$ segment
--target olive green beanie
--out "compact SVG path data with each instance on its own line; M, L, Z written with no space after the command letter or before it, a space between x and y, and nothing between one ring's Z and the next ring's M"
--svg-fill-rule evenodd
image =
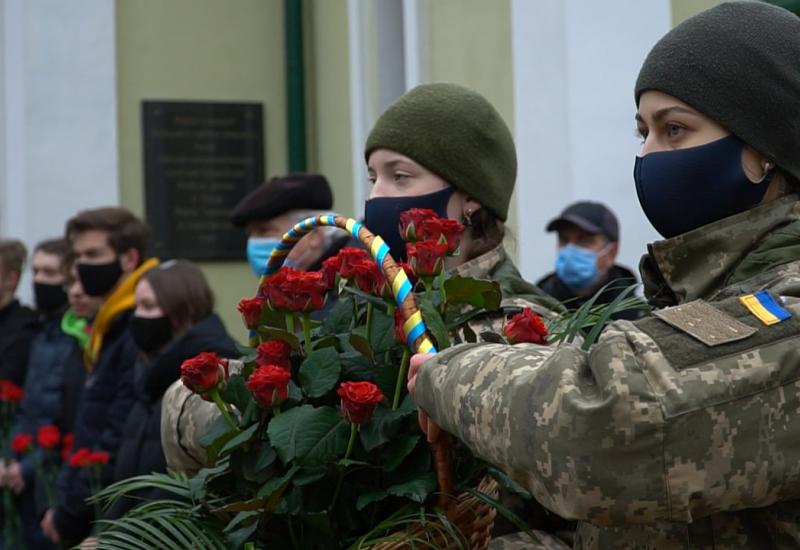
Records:
M800 180L800 18L785 9L760 2L732 2L719 5L688 19L666 34L653 48L643 64L635 88L637 106L642 93L648 90L661 91L682 101L709 117L774 162L780 168Z
M511 133L500 115L486 99L476 92L459 85L446 83L435 83L418 86L402 96L381 115L368 137L365 148L366 160L375 149L388 149L407 156L479 202L503 221L507 219L509 204L515 183L517 167L515 147Z

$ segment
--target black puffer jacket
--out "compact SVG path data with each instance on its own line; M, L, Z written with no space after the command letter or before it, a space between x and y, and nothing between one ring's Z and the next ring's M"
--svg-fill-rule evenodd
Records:
M227 333L217 314L213 314L195 325L166 348L164 352L151 361L140 360L135 366L134 385L136 398L126 422L117 456L114 474L114 482L139 475L166 471L166 463L161 444L160 430L162 397L167 388L180 377L180 367L183 361L202 352L214 352L223 357L234 357L238 355L235 343ZM124 499L117 502L107 513L107 518L118 518L138 503L160 497L158 493L138 493L135 499Z

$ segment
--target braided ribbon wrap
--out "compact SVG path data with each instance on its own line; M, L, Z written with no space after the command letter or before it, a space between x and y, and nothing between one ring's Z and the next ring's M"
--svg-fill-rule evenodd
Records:
M330 214L307 218L299 222L283 235L281 243L274 249L267 263L266 270L259 282L259 287L280 269L289 253L300 239L317 227L324 226L338 227L348 232L365 246L383 273L392 290L395 301L405 320L403 328L409 348L416 353L438 353L427 332L427 328L417 307L412 286L405 272L394 260L391 256L389 248L380 236L374 235L358 221L335 214ZM431 444L435 459L437 478L440 490L439 505L445 512L451 509L453 491L451 445L449 438L442 434L435 443Z

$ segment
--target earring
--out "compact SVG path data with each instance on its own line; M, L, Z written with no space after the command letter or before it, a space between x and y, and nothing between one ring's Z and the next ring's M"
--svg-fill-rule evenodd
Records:
M472 210L466 210L463 216L463 224L468 227L472 227L472 222L471 218L472 214Z
M767 176L769 172L773 167L772 163L768 162L766 162L764 166L763 178Z

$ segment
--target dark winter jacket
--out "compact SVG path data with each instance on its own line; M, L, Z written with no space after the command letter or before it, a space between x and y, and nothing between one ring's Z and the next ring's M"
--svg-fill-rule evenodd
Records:
M113 321L105 335L102 348L91 372L87 377L75 420L73 450L84 448L106 451L111 455L111 462L103 469L101 484L106 485L112 478L115 456L126 420L134 401L133 372L138 351L127 328L131 310L126 310ZM93 509L84 501L91 494L92 476L91 470L71 468L66 463L61 469L57 483L57 501L54 523L64 543L78 543L90 533Z
M27 374L24 390L24 398L18 412L12 434L22 433L35 434L40 427L46 425L57 425L65 433L62 421L63 413L62 403L63 401L62 390L64 383L64 365L73 349L80 349L77 340L61 331L61 316L57 314L43 319L41 331L33 338L28 361ZM36 453L28 453L20 459L26 484L30 485L33 480Z
M29 308L20 304L18 300L14 299L6 306L0 310L0 380L9 380L21 386L24 384L31 342L41 325L35 312Z
M576 310L589 300L592 296L578 296L553 272L541 279L537 284L542 290L562 303L570 310ZM610 303L627 287L637 282L636 276L628 269L619 265L614 265L598 288L612 282L614 283L601 294L594 304L601 305ZM611 315L613 319L635 320L643 316L646 311L639 309L629 309Z
M166 471L166 463L161 444L160 430L162 398L167 388L180 377L180 367L183 361L203 352L214 352L223 357L234 357L238 355L235 343L227 333L223 324L215 313L192 327L171 344L157 357L149 361L141 360L136 363L134 382L135 400L126 422L117 456L114 473L114 482L139 475ZM107 514L107 518L117 518L138 503L157 498L157 492L137 493L135 499L124 499L117 502Z

